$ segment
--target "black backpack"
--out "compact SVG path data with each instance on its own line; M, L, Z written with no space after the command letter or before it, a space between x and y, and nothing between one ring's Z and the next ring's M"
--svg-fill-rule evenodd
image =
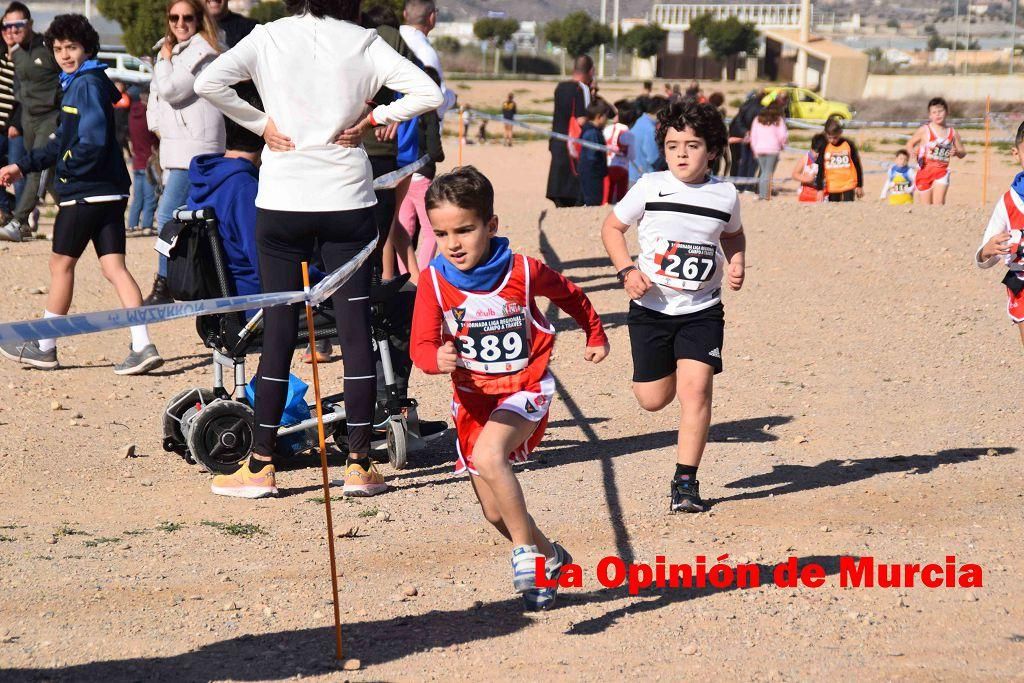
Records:
M168 251L167 283L170 294L175 300L190 301L213 298L223 296L215 271L213 250L218 238L216 223L213 219L184 221L174 218L161 228L159 239Z

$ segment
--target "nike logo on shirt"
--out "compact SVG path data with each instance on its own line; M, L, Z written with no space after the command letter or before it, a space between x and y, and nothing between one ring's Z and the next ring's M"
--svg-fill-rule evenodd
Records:
M677 193L678 192L664 193L659 190L658 195L659 197L663 197L672 195Z

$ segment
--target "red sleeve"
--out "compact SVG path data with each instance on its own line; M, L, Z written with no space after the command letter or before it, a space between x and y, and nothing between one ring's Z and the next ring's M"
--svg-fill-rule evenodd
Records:
M587 337L587 346L600 346L609 343L599 316L586 294L578 286L540 261L530 258L531 296L542 296L548 298L559 308L571 316L585 333Z
M418 283L410 339L410 355L414 365L427 374L440 374L437 363L437 350L442 344L442 312L437 300L430 269L421 272Z

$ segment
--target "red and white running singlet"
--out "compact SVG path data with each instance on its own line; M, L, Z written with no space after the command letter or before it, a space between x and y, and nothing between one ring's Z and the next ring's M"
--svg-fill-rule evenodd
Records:
M489 293L466 292L450 284L431 267L431 277L443 318L442 342L453 341L459 356L453 378L455 389L490 395L508 395L540 382L546 372L554 344L554 330L541 313L531 310L530 273L526 255L517 255L512 258L509 270L497 289Z
M1024 238L1024 214L1017 207L1011 195L1012 189L1005 193L1002 199L1005 206L1010 234L1009 253L1003 257L1004 262L1011 271L1004 281L1007 285L1007 311L1013 323L1024 323L1024 290L1018 285L1014 287L1020 291L1015 292L1010 286L1012 282L1008 278L1015 278L1019 281L1024 281L1024 271L1020 270L1024 260L1021 255Z
M930 123L927 127L929 138L919 148L919 166L923 167L933 164L937 164L948 167L953 150L955 133L953 127L947 127L946 135L940 138L935 133Z

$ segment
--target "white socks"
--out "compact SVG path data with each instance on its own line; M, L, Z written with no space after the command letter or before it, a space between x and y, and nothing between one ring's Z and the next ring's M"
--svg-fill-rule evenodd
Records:
M56 342L54 338L38 339L38 344L41 351L46 352L56 348ZM43 318L47 318L60 317L56 314L44 309Z
M145 347L151 343L146 325L138 325L130 327L131 337L131 347L133 352L141 352ZM45 352L56 348L56 340L52 338L38 340L39 347L41 351ZM43 318L48 318L59 317L58 315L47 310L44 310Z
M131 345L133 352L141 352L145 347L151 343L146 325L138 325L130 327L131 337L132 338Z

